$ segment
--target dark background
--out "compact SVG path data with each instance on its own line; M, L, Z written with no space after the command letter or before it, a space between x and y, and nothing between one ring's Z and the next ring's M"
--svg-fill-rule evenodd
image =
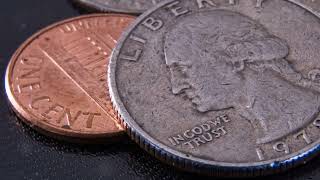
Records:
M176 170L161 163L153 158L142 150L127 138L118 143L106 145L78 145L61 142L41 135L19 121L9 107L4 88L4 82L5 70L11 56L21 43L38 30L60 20L78 15L86 12L74 6L68 0L0 0L0 72L1 76L0 107L0 179L6 180L13 179L124 179L189 179L200 178L195 175L190 174ZM269 177L265 177L265 179L288 179L292 180L309 179L320 179L320 160L318 155L314 160L303 166L291 170L285 173Z

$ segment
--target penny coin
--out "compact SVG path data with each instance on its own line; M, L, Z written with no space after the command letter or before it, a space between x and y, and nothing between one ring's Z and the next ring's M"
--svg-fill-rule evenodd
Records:
M6 91L13 108L21 118L21 119L32 127L46 134L61 138L88 141L109 137L110 141L115 137L120 137L124 132L115 117L107 90L107 79L106 75L108 60L117 40L123 31L134 19L134 17L118 14L96 14L82 16L66 20L52 25L42 30L31 37L15 52L8 66L6 76Z
M306 9L295 1L279 0L250 0L244 1L222 0L193 0L175 1L165 1L140 17L122 37L113 53L110 63L108 76L111 99L121 118L128 134L148 152L171 165L193 172L221 176L258 176L283 171L305 162L318 153L320 148L320 42L320 20L310 8Z
M149 9L162 0L116 0L118 1L110 0L73 0L73 1L82 6L89 9L102 12L116 12L125 13L136 14L140 14Z

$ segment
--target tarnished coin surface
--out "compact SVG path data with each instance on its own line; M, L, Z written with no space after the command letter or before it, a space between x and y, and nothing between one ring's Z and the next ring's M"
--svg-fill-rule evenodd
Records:
M154 6L159 2L162 0L72 0L75 2L84 7L85 7L99 11L104 12L117 12L135 14L140 14Z
M164 2L140 17L123 36L113 53L110 63L109 79L111 99L119 114L129 135L154 156L172 165L190 171L212 175L231 176L254 176L283 171L304 162L318 153L320 140L320 42L320 21L315 12L292 0L245 0L241 1L231 0L174 0Z
M306 9L308 9L313 12L313 13L319 17L320 17L320 3L316 0L294 0L294 2L303 7Z
M106 75L108 60L117 40L122 32L135 18L127 15L113 14L103 15L97 14L77 17L63 21L48 27L35 34L18 49L13 56L8 67L6 77L6 91L13 108L21 118L25 122L34 128L49 135L77 140L90 141L88 140L109 137L109 139L122 135L124 131L118 123L115 117L107 90L107 79Z

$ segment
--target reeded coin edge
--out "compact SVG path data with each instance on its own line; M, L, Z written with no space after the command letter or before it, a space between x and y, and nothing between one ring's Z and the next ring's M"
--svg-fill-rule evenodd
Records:
M104 138L116 138L124 135L124 132L108 133L104 133L100 131L81 131L70 130L66 129L62 130L53 125L37 120L38 118L32 113L23 107L19 102L14 95L13 90L11 86L12 79L11 75L17 59L21 54L28 46L31 43L40 36L54 28L63 24L82 19L98 17L123 17L136 18L133 16L122 14L101 14L97 13L95 14L85 15L74 17L69 18L50 25L38 31L21 44L12 56L10 60L6 70L5 81L5 89L10 106L22 121L27 124L34 129L42 133L59 139L68 140L75 138L83 139L84 141L89 140L98 140ZM122 128L116 118L111 116L110 114L106 114L115 124L121 130Z
M184 170L186 171L213 176L234 177L250 177L266 175L283 172L287 170L307 162L320 153L320 139L317 141L307 146L299 151L283 157L260 162L248 163L227 163L201 159L175 150L160 142L148 134L135 122L126 109L122 102L117 88L116 73L117 60L122 49L122 45L141 22L147 18L157 10L175 1L176 0L167 0L160 3L146 12L136 19L134 23L130 25L122 35L112 53L108 68L108 78L109 92L111 99L111 101L118 116L120 123L126 131L129 136L142 148L150 154L160 160L168 164ZM294 0L285 0L306 10L320 19L319 15L310 8L306 8L303 4L295 2Z

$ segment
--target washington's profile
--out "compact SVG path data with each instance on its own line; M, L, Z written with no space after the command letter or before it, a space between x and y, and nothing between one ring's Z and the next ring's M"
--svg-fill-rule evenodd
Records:
M168 32L165 37L165 44L164 48L166 64L170 70L171 75L172 93L176 94L185 93L193 104L196 110L201 113L224 110L231 108L235 110L237 114L250 122L257 135L257 144L273 141L295 132L309 123L318 115L320 106L320 85L316 78L320 75L318 70L310 71L309 75L300 74L287 59L290 52L290 48L286 41L275 36L262 25L249 17L233 12L225 10L217 10L191 14L180 19Z

